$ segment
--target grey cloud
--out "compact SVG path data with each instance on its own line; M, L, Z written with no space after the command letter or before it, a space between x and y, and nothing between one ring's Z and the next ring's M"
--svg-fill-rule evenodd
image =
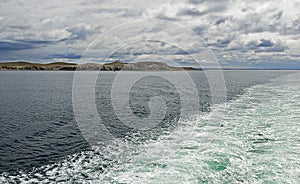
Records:
M70 37L70 39L83 40L85 40L87 37L89 33L88 27L87 29L84 25L81 25L81 26L70 28L66 30L72 34Z
M256 53L267 52L284 52L286 48L287 47L285 47L281 45L277 45L273 47L264 48L260 49L256 49L255 51Z
M20 42L23 43L28 44L43 45L54 43L56 43L54 41L50 41L38 40L15 40Z
M193 29L194 32L200 35L202 35L207 28L207 26L201 25L199 26L198 26L194 28Z
M183 15L194 16L201 16L211 13L216 12L220 12L226 9L226 8L225 4L212 4L211 6L207 7L203 10L200 10L194 7L192 8L186 8L179 11L177 15L179 16Z
M83 56L77 54L71 53L69 54L57 54L51 55L50 59L51 58L55 58L70 59L79 59Z
M22 25L10 25L12 26L8 26L8 29L17 30L21 30L28 29L32 28L30 26Z
M216 25L218 25L225 22L227 20L225 18L221 18L217 20L215 24Z
M228 2L227 0L211 0L207 1L203 0L187 0L188 3L197 5L205 3L220 3L220 4Z
M217 43L220 47L224 47L231 43L232 39L228 38L224 39L221 40L220 38L217 42Z
M265 61L285 59L285 57L297 58L300 40L299 32L300 28L300 16L299 9L300 4L295 1L238 1L216 0L209 1L195 0L174 1L169 0L162 4L160 0L144 1L139 0L113 1L80 0L76 1L68 0L63 1L55 0L42 3L35 0L22 4L15 0L2 2L0 9L0 41L1 58L10 58L14 55L23 58L31 57L61 59L76 59L89 45L97 37L114 26L142 18L153 18L165 20L180 24L197 33L216 54L221 61L224 55L225 60L235 62L261 59ZM186 53L177 48L158 43L138 44L134 46L125 48L115 55L127 57L141 57L148 55L162 54L168 57L177 56L184 56ZM134 37L146 34L154 34L158 39L164 36L163 24L157 28L141 29L134 31L123 32L129 37ZM113 47L118 47L120 40L109 39L104 43L100 43L98 48ZM199 48L195 44L196 40L188 39L186 43L189 47L188 52L192 53L199 52ZM178 39L186 35L178 33ZM288 54L293 47L293 55Z
M123 48L114 53L112 57L126 57L130 55L130 56L149 55L183 55L190 54L186 51L184 51L177 47L163 42L157 41L153 41L149 40L151 41L138 42L133 45Z
M264 39L262 39L258 41L253 41L248 44L247 45L249 49L251 49L255 50L256 53L267 52L283 52L288 48L280 42L275 43L270 40Z
M299 34L300 26L300 17L296 19L290 22L292 23L288 24L284 24L281 30L280 31L281 34L286 35L295 35Z
M240 43L234 47L226 47L225 51L231 51L242 52L246 53L250 51L254 51L255 53L274 52L274 53L279 52L284 52L288 49L290 49L285 44L279 41L275 42L270 40L265 39L262 39L258 40L254 40L247 43Z
M204 2L204 0L188 0L188 3L195 4L200 4Z
M260 43L259 43L255 46L260 47L270 47L274 46L274 43L272 41L264 39L262 39L261 38Z
M180 11L177 15L184 15L197 16L201 16L206 14L207 13L209 12L207 11L201 11L195 8L190 8L192 9L184 9Z
M158 14L152 18L154 18L164 20L172 21L176 21L179 20L179 19L175 17L171 17L162 13Z
M19 42L8 42L0 41L0 52L1 50L3 51L7 50L11 51L16 50L20 50L33 49L37 47L32 44L25 43Z

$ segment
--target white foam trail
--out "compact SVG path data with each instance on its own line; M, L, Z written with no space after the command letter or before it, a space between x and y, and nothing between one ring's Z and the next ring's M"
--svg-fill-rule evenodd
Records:
M292 183L299 181L300 149L299 145L300 99L300 76L299 73L282 77L263 85L258 85L248 89L244 95L240 98L227 104L221 105L215 108L213 112L194 122L200 125L191 131L188 126L182 129L160 138L160 140L147 144L142 148L143 153L122 164L117 166L106 173L105 182L135 183L219 183L219 181L233 183L261 183L265 182ZM201 140L207 136L214 136L218 132L217 136L208 149L201 150ZM223 126L221 131L216 131L213 123L222 121ZM217 115L219 111L224 111L224 116L222 120ZM185 139L186 136L189 136L189 140Z
M14 176L1 174L0 182L19 181L26 183L36 182L45 183L50 181L57 182L74 182L131 183L221 183L261 183L265 182L284 183L298 183L300 172L300 150L299 139L300 131L299 127L300 117L300 72L290 75L280 77L267 84L259 85L247 89L241 97L226 104L215 106L211 113L194 117L190 120L184 122L172 133L160 136L158 140L149 141L142 145L116 141L114 144L104 150L87 151L70 156L62 162L38 168L36 172L28 173L20 173ZM213 135L214 141L207 143ZM203 145L208 146L203 150ZM218 114L224 113L223 117Z

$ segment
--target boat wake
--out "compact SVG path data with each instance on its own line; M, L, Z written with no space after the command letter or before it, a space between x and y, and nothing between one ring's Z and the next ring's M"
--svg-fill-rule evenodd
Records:
M264 182L287 183L298 183L300 172L300 141L299 137L300 133L299 125L300 119L300 72L280 77L268 83L254 86L246 89L244 94L238 98L227 103L214 106L210 113L194 116L187 120L181 120L178 127L171 132L164 132L158 138L141 143L133 141L115 140L109 145L105 147L95 147L89 151L85 151L67 157L63 161L37 168L30 172L20 171L14 175L7 173L1 174L0 181L4 183L9 182L21 182L26 183L38 182L42 183L53 182L95 182L100 181L107 183L179 183L187 182L192 183L217 183L221 181L225 183L260 183Z

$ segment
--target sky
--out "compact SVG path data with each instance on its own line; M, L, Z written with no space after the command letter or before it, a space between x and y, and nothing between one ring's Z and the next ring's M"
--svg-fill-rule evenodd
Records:
M300 0L285 1L279 0L267 1L240 1L212 0L208 1L196 0L115 0L53 0L49 1L41 0L0 0L0 62L15 61L23 61L44 63L55 62L104 62L108 60L120 59L127 62L144 61L152 60L187 66L195 66L195 55L206 67L214 67L216 60L222 67L250 67L273 68L300 68Z

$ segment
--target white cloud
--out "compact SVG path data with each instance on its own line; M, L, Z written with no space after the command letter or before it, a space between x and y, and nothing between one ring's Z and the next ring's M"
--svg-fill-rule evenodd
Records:
M94 39L106 31L115 26L141 18L153 18L171 21L195 31L216 54L222 62L234 61L239 62L241 61L251 63L251 59L266 61L290 59L295 61L299 59L300 39L300 2L296 0L290 1L281 1L277 0L271 1L204 1L186 0L182 1L168 0L162 4L160 0L145 1L141 0L128 0L124 1L110 0L99 1L95 0L80 0L76 1L68 0L41 1L34 0L23 3L23 1L11 0L2 3L0 9L0 41L13 42L30 41L34 44L44 41L52 42L47 45L35 45L31 55L30 51L26 51L26 58L35 56L39 53L41 58L65 51L66 52L82 53ZM177 54L173 57L169 54L176 51L173 46L167 45L158 47L154 44L135 43L137 44L127 48L129 54L140 53L136 57L144 57L142 53L146 56L153 56L158 52L163 53L169 58L185 58L184 54ZM125 30L123 34L129 37L135 37L141 40L147 34L158 39L164 38L168 39L168 35L164 34L164 30L142 27L148 25L138 25L142 29ZM193 53L199 50L198 40L193 40L183 33L178 33L174 36L178 41L186 40L185 47L187 51ZM99 43L101 48L119 46L120 40L108 37L107 42ZM1 59L11 56L2 54ZM39 48L48 52L38 52Z

